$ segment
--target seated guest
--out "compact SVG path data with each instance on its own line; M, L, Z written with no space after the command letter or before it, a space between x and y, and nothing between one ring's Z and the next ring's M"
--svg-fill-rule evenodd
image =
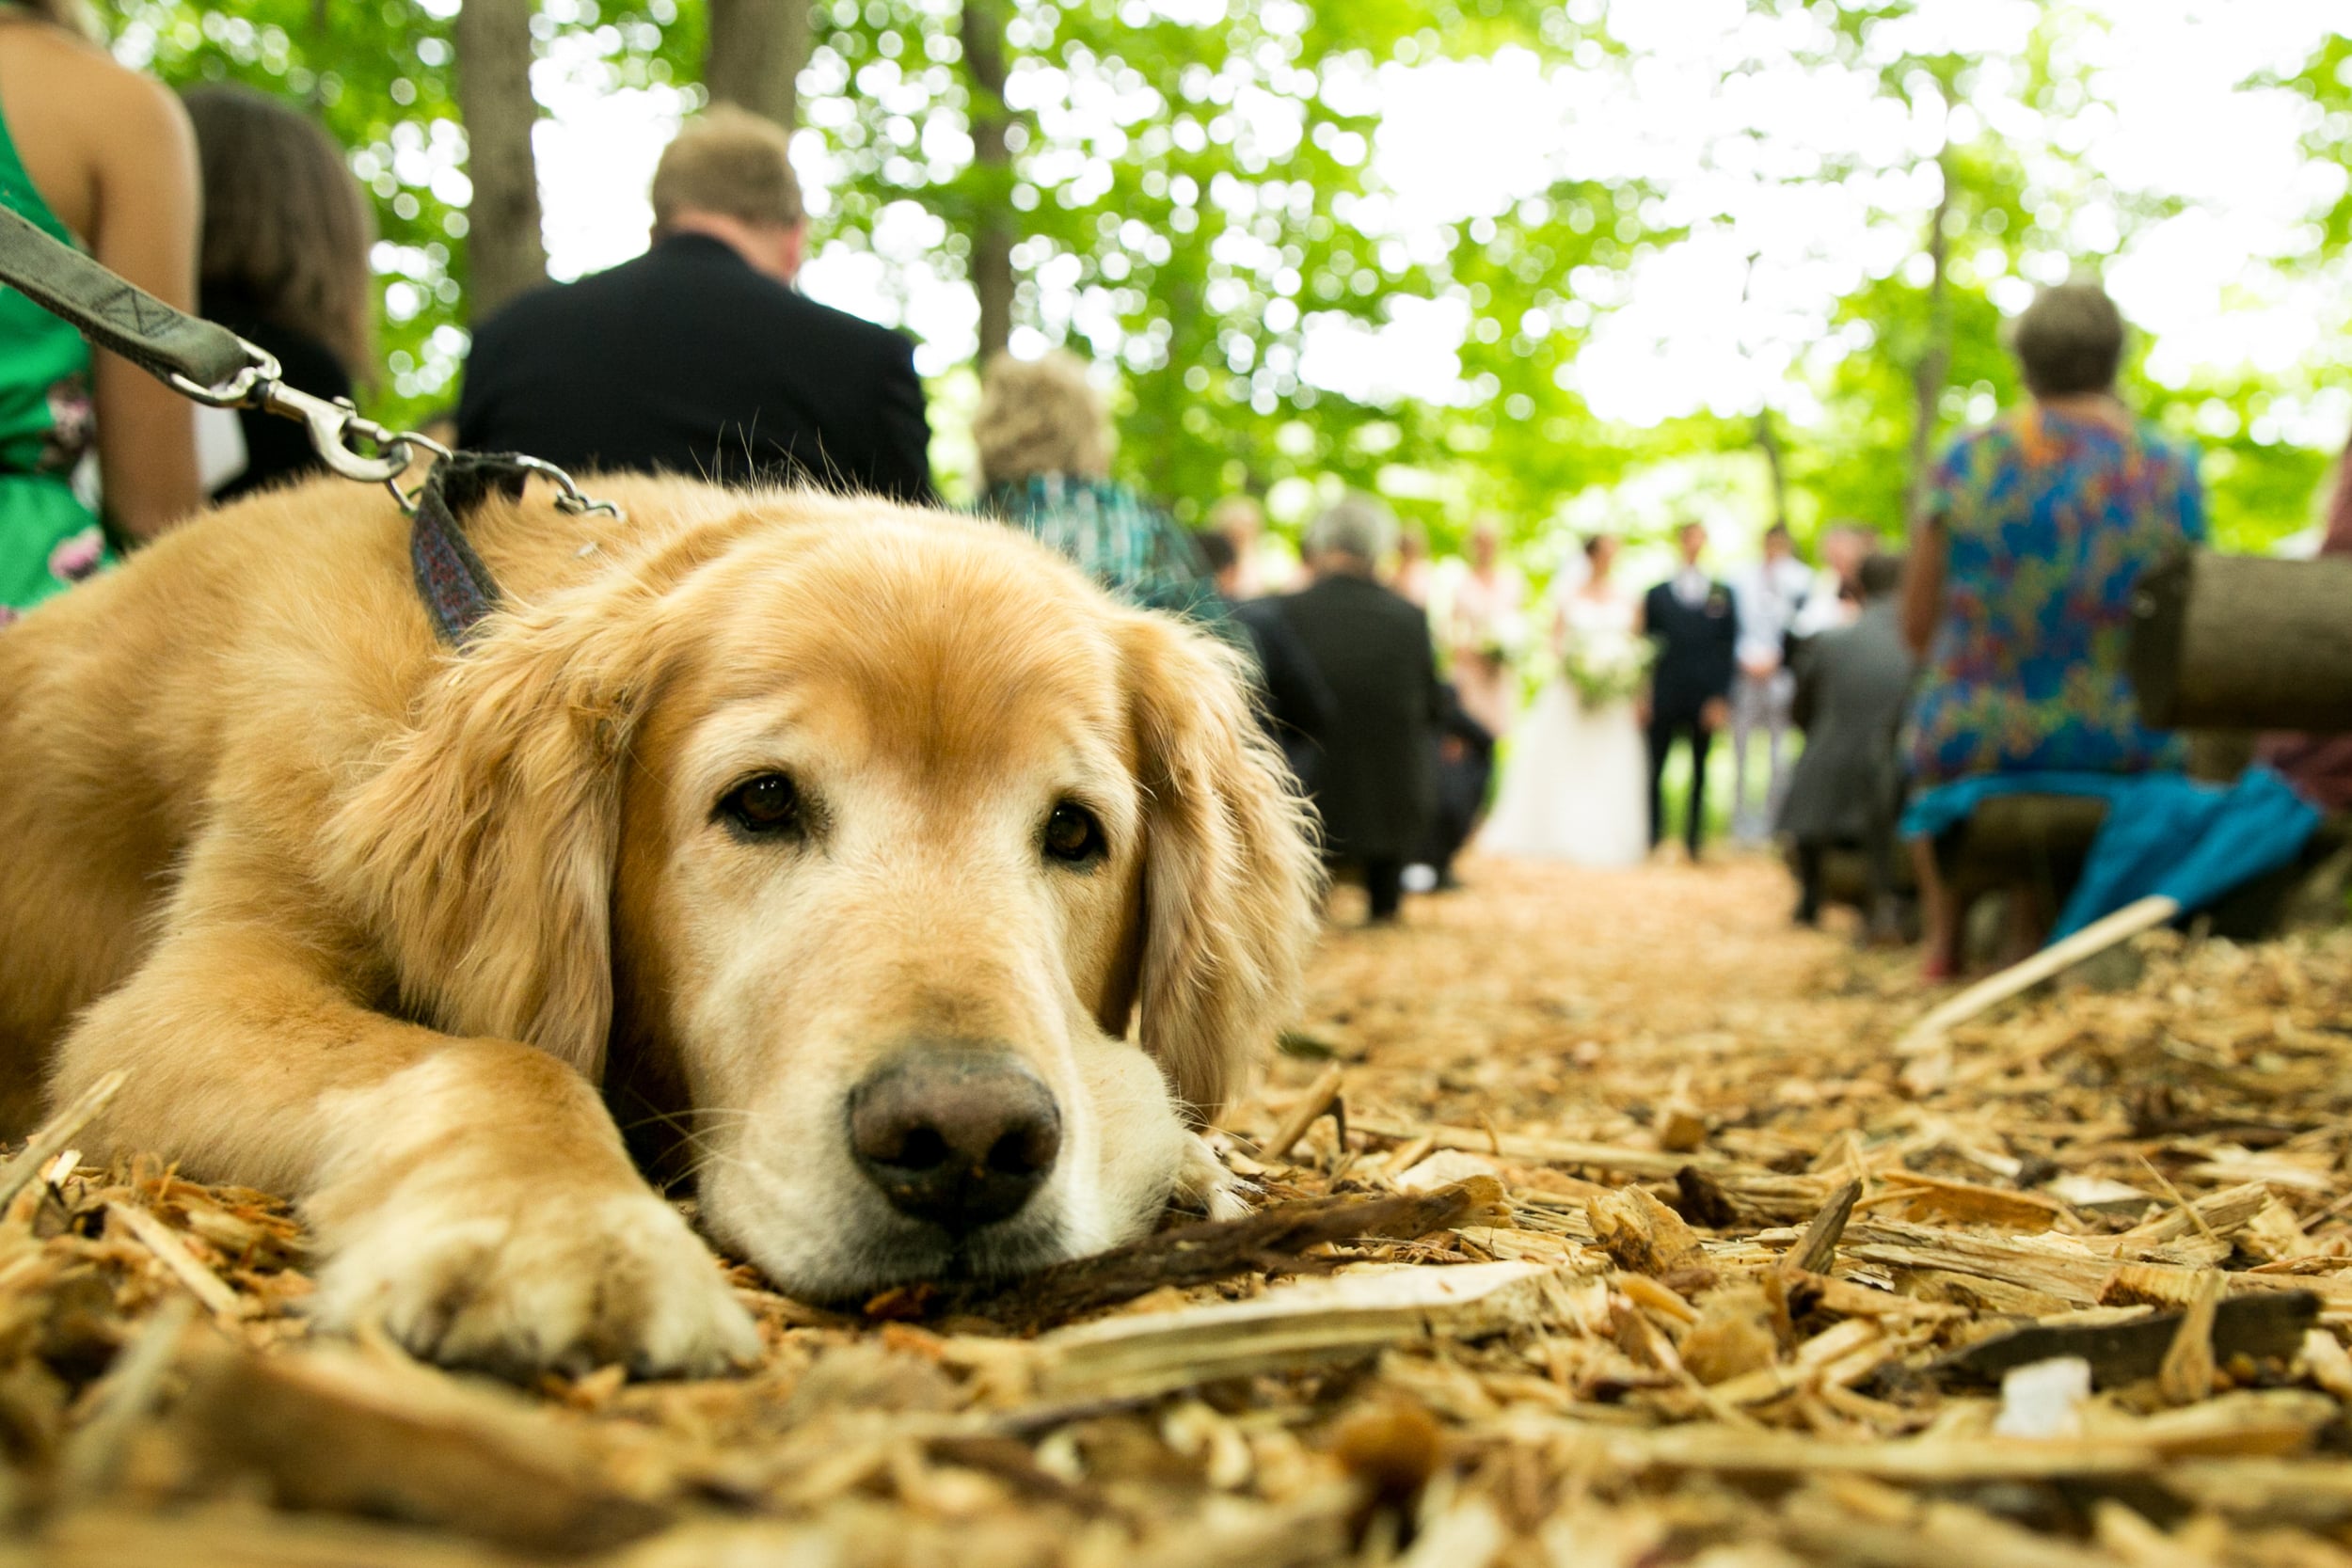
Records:
M309 116L245 87L193 87L183 96L198 138L203 186L203 228L199 251L200 313L277 356L288 386L326 399L351 396L355 372L368 372L373 361L369 252L375 234L372 209L333 138ZM213 499L223 501L326 468L301 424L258 410L219 411L221 432L236 428L227 458L211 476Z
M1444 717L1426 614L1374 579L1375 565L1388 550L1396 524L1387 506L1366 497L1349 497L1331 506L1311 523L1305 542L1311 586L1275 601L1331 691L1336 713L1323 745L1314 797L1325 825L1327 858L1361 867L1374 923L1392 922L1400 909L1404 865L1420 848L1437 806L1438 728Z
M1494 737L1463 705L1454 686L1442 682L1438 689L1442 715L1438 725L1435 809L1422 845L1406 875L1408 891L1452 890L1460 887L1452 864L1477 827L1493 779ZM1416 876L1426 878L1426 887L1416 886Z
M2015 324L2012 345L2030 396L2026 404L1956 439L1935 467L1907 569L1903 616L1907 639L1925 665L1910 717L1906 764L1915 785L1926 788L1989 774L2126 774L2182 767L2183 742L2144 726L2124 667L2133 589L2144 570L2205 537L2204 511L2193 451L2132 416L2114 389L2125 332L2116 306L2095 283L2045 288ZM1956 970L1958 926L1929 840L1915 839L1931 978ZM2016 889L2011 911L2031 910L2034 890ZM2034 946L2040 939L2025 927L2011 933L2014 946Z
M1226 594L1235 604L1299 587L1299 563L1280 539L1265 532L1263 508L1251 496L1236 494L1222 498L1208 509L1206 530L1224 535L1235 546L1237 564L1234 590Z
M1873 555L1863 562L1857 576L1864 608L1853 626L1821 633L1800 657L1792 710L1806 738L1774 828L1792 842L1802 890L1795 918L1809 926L1819 919L1823 855L1832 847L1860 845L1868 854L1872 893L1867 913L1875 930L1891 925L1893 830L1900 790L1894 750L1915 664L1903 637L1897 595L1904 564L1899 557Z
M924 396L908 341L896 333L807 299L794 289L808 232L784 130L744 111L723 104L689 121L663 153L654 177L652 249L603 274L526 293L478 326L468 362L457 426L465 448L527 452L573 470L606 468L682 472L730 483L803 482L910 501L931 499Z
M1241 571L1239 557L1231 539L1222 532L1204 530L1194 533L1194 542L1210 568L1216 587L1230 604L1233 620L1248 637L1256 657L1263 698L1261 718L1269 735L1281 749L1303 793L1312 795L1320 747L1334 720L1336 701L1277 602L1264 598L1235 600Z
M1057 350L1034 360L1000 354L987 367L973 428L982 480L978 509L1027 532L1085 570L1111 594L1139 607L1176 611L1221 627L1229 614L1191 538L1109 472L1115 436L1105 406L1076 356Z

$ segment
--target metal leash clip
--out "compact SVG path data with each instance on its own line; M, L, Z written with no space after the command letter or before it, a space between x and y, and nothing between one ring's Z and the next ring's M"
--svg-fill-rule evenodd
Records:
M574 515L601 513L616 519L625 519L625 515L617 504L610 500L592 498L580 491L572 478L565 470L548 461L527 454L517 453L511 458L515 464L548 479L558 486L560 492L554 503L558 511Z
M333 472L362 483L389 483L407 468L413 456L412 446L423 439L409 433L395 433L361 416L349 399L326 400L284 384L280 363L264 349L241 339L237 340L251 361L230 380L215 387L202 387L176 371L167 374L168 383L190 399L215 407L251 407L303 423L313 450ZM366 442L373 451L358 451L353 441Z
M331 471L357 482L384 483L405 515L414 516L421 488L404 490L399 483L420 449L440 461L453 455L446 446L415 431L393 431L360 415L349 398L325 399L284 384L280 362L264 349L238 338L250 361L229 381L205 388L175 371L167 373L167 384L194 401L215 407L256 409L303 423L312 448ZM561 491L554 505L568 515L602 512L617 518L624 515L615 503L587 497L564 470L544 460L521 455L516 463L552 481ZM355 443L363 443L373 451L360 451Z

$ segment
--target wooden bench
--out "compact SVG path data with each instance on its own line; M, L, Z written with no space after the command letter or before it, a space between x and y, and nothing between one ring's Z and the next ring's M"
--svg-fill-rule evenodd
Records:
M2145 721L2158 728L2338 733L2352 729L2352 556L2295 561L2200 552L2183 556L2146 574L2136 589L2128 667Z

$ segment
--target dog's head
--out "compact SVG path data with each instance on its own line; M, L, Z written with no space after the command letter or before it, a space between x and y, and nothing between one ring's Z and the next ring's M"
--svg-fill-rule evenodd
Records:
M1121 1241L1147 1226L1171 1193L1195 1123L1216 1112L1292 1005L1311 923L1317 872L1305 814L1254 721L1236 657L1198 629L1118 606L1041 548L993 525L864 503L775 495L670 535L586 582L495 619L429 689L416 721L337 816L335 856L393 957L409 1007L448 1030L524 1039L628 1084L619 1113L664 1117L687 1141L707 1226L791 1291L831 1300L917 1276L1009 1275Z

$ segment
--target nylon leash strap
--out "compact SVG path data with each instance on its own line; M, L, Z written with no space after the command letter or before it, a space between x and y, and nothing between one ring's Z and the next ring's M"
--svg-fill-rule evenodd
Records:
M570 514L599 511L621 516L618 507L582 495L568 474L543 460L520 454L455 453L416 432L393 431L361 416L348 399L326 400L285 385L277 357L218 325L189 314L146 293L0 204L0 278L103 348L120 355L191 400L215 407L256 409L302 423L317 454L333 472L357 482L384 483L412 520L411 557L418 589L440 639L455 646L500 601L496 582L465 536L461 518L495 488L516 499L532 474L558 484L557 508ZM437 460L425 483L412 492L398 483L421 449Z

